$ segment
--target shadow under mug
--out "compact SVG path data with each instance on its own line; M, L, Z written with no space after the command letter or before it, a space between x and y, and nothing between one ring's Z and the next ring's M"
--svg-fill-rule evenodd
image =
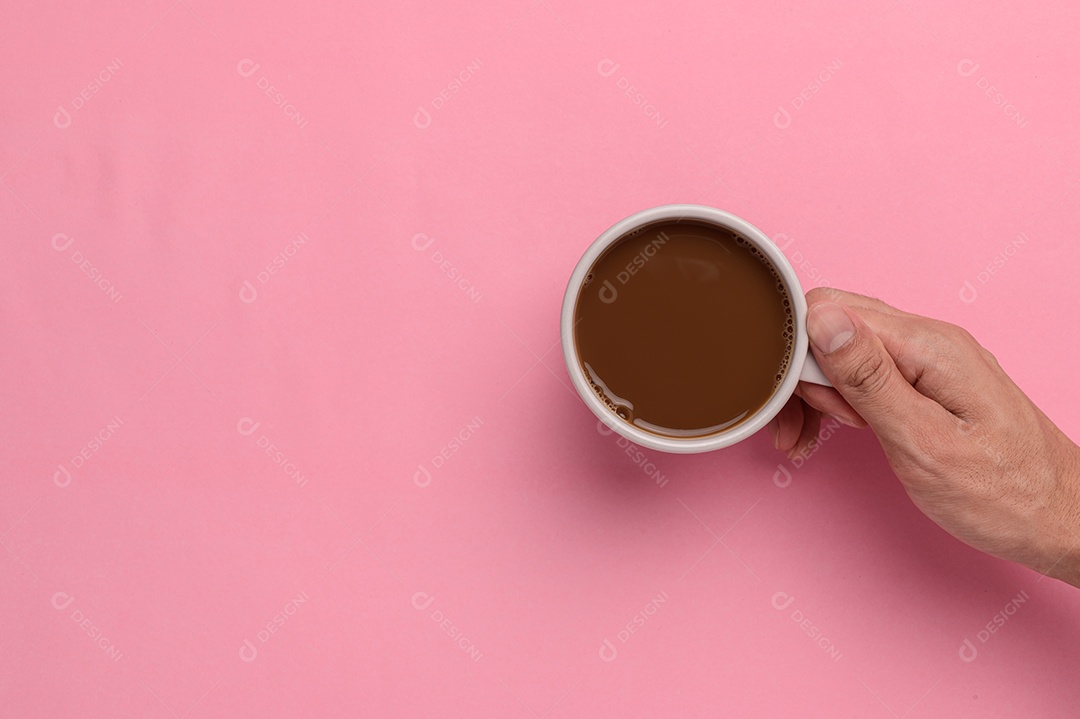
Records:
M712 207L688 204L671 204L641 211L617 223L600 235L584 253L571 275L562 306L561 331L563 352L570 378L583 401L604 424L625 438L641 446L672 453L700 453L729 446L754 434L775 417L792 396L799 381L831 386L809 351L806 329L807 306L801 285L790 263L774 242L759 229L739 217ZM684 438L660 435L635 426L619 417L605 405L593 390L582 368L574 337L575 313L578 298L589 270L604 251L636 228L660 221L677 221L682 219L694 220L727 229L751 243L761 251L780 275L794 308L795 333L791 359L785 376L766 404L753 415L732 428L710 435Z

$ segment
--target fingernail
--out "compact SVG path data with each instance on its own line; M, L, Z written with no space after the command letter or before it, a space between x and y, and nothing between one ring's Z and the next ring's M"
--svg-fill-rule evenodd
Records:
M774 419L769 422L767 426L767 429L772 439L775 449L779 449L778 439L779 427L778 421Z
M852 421L842 416L837 415L833 414L828 414L829 417L847 426L854 428L858 428L858 426Z
M807 318L807 331L814 346L823 354L830 354L838 350L848 343L855 333L855 328L850 318L841 306L834 303L821 303L814 306Z

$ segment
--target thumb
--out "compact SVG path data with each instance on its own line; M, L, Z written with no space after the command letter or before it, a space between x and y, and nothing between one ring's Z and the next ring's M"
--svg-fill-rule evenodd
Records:
M830 302L812 304L807 317L807 330L817 362L834 387L880 436L884 433L895 439L907 437L915 424L934 414L934 402L918 392L903 376L882 342L852 308Z

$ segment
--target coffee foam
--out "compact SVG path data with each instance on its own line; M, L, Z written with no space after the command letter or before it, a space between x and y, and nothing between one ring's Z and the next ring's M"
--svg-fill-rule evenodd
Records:
M632 405L627 401L616 402L611 399L609 395L615 395L611 391L594 378L591 368L586 365L582 368L587 379L591 387L598 397L608 408L612 412L624 420L633 424L634 420L634 415Z
M794 347L794 316L791 298L783 279L772 262L756 245L735 233L736 244L747 249L761 262L765 265L776 280L776 287L778 291L784 298L784 305L786 317L783 335L787 344L787 349L774 383L774 391L781 384L789 369Z

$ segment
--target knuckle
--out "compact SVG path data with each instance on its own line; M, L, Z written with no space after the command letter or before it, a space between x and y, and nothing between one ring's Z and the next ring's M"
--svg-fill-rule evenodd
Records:
M986 351L969 331L957 325L935 319L930 326L924 345L926 356L940 366L951 367L967 364L975 356L985 357Z
M980 350L983 357L992 368L1001 369L1001 367L995 355L985 348L980 345Z
M973 335L964 328L958 325L943 321L935 320L934 326L939 336L948 341L954 344L968 347L977 346L978 344Z
M957 331L962 329L958 326L942 320L932 319L928 319L927 326L933 336L941 340L954 341L958 341Z
M978 342L970 332L964 328L956 325L951 325L953 335L956 341L961 344L970 347L978 347L980 346Z
M946 342L938 346L939 354L944 359L946 355L956 361L958 353L960 358L965 358L977 356L993 368L999 368L1000 366L995 356L980 343L967 329L950 323L940 322L940 335ZM956 349L962 350L959 354ZM964 354L965 350L969 354Z
M847 374L847 385L850 390L863 396L872 396L881 392L888 382L890 368L883 355L879 352L874 352L858 359L849 368Z

